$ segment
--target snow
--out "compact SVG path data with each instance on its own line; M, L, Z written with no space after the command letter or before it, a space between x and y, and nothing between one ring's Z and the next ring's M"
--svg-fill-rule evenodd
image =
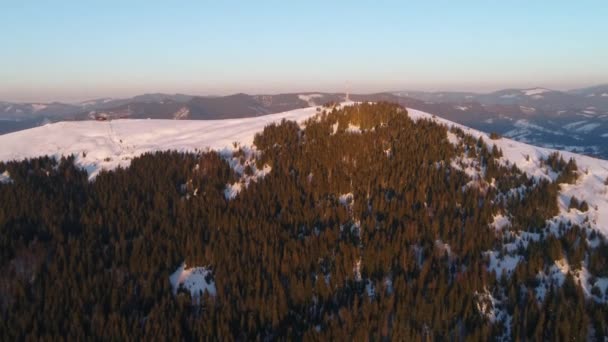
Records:
M469 109L469 107L467 106L455 106L454 108L461 111L465 111Z
M457 146L460 144L460 140L457 135L449 131L447 133L448 141L455 146Z
M232 142L237 141L244 145L252 145L255 133L261 132L266 125L279 122L283 119L296 121L301 123L317 113L315 106L281 113L251 118L220 120L151 120L125 119L106 121L61 122L3 135L0 136L0 161L19 160L47 155L57 157L74 155L76 164L86 169L93 180L101 170L110 170L120 166L127 167L132 159L147 152L166 150L175 150L185 152L193 152L207 149L233 151Z
M514 126L521 129L532 129L547 133L548 133L556 135L563 135L563 133L558 131L551 130L536 124L532 123L525 119L520 119L520 120L515 121Z
M605 133L601 135L601 137L608 138L608 133Z
M242 184L239 182L236 183L227 185L224 191L224 195L227 200L231 200L235 198L239 194L242 189Z
M324 96L321 94L308 94L306 95L298 95L298 98L303 101L307 102L308 105L312 107L317 105L314 100L316 98L320 98Z
M510 276L517 266L519 262L523 257L517 254L511 255L510 254L504 255L499 255L499 253L495 251L489 251L484 254L489 258L489 262L488 271L490 272L494 271L498 278L504 273Z
M235 184L227 184L223 194L227 200L233 200L243 189L248 187L251 182L256 182L264 177L271 172L271 166L264 164L261 170L257 168L256 157L258 156L258 152L255 147L241 146L237 144L240 153L236 153L232 151L226 150L221 151L220 153L230 166L240 178ZM245 171L248 166L252 172L248 175Z
M351 193L347 193L339 196L339 201L341 205L348 206L352 205L354 201L354 195Z
M599 303L604 303L608 302L608 298L605 294L608 287L608 277L593 277L586 267L584 266L577 270L573 270L566 259L555 260L553 265L548 268L547 272L541 270L536 277L541 283L535 289L537 300L542 301L549 287L553 285L562 286L568 274L573 276L575 283L579 283L585 296ZM591 293L594 286L599 288L603 295L599 297Z
M491 226L497 230L501 230L511 225L509 218L500 214L494 216L493 224L492 222Z
M190 110L186 107L181 107L175 114L174 112L173 118L177 120L184 119L188 117L190 113Z
M608 177L608 161L564 151L559 151L562 157L566 160L574 158L578 166L579 171L579 177L575 184L562 184L559 199L560 213L550 221L555 228L561 222L587 222L590 228L595 229L608 237L608 201L607 188L604 182ZM540 166L541 159L545 159L556 150L533 146L506 138L491 140L488 134L467 127L432 115L424 112L408 108L409 116L416 120L421 119L432 120L450 127L457 127L476 138L482 137L491 149L495 144L503 153L500 163L514 164L521 170L536 179L548 179L555 180L556 176L553 172L545 173L546 169ZM580 200L588 201L589 208L587 212L569 211L565 199L569 199L573 194Z
M481 292L475 292L475 305L478 312L486 317L491 323L502 322L505 329L502 336L498 336L497 341L512 341L511 331L512 316L508 314L507 309L504 304L504 293L500 294L502 298L497 298L486 288Z
M552 91L547 89L541 88L533 88L531 89L523 90L523 93L527 96L532 96L541 94Z
M0 174L0 183L7 184L12 182L12 179L10 178L10 174L8 171L4 171L4 172Z
M256 132L261 132L266 125L279 122L284 119L302 123L317 113L317 107L310 107L281 113L251 118L223 120L141 120L129 119L100 122L96 121L60 122L0 136L0 161L19 160L47 155L57 157L74 154L77 165L86 168L92 180L103 169L111 170L119 166L127 167L132 159L144 153L163 150L171 150L197 152L207 148L220 151L226 158L236 149L232 142L238 141L244 146L251 146ZM581 172L576 184L562 185L559 201L561 213L550 221L555 227L561 222L586 222L589 228L596 229L608 237L608 203L607 188L604 182L608 176L608 161L561 151L564 159L574 158ZM513 164L535 179L555 179L556 175L540 165L540 161L556 150L532 146L506 138L491 140L487 134L423 112L408 108L409 116L414 119L427 119L452 127L457 127L476 138L482 137L490 148L495 145L504 152L500 162ZM573 195L589 203L589 212L568 211L567 201ZM243 185L247 185L247 179L243 178L236 184L227 186L227 197L235 196ZM464 169L473 176L479 172L467 164ZM260 177L270 169L255 171L254 177ZM235 163L230 163L233 168L240 167ZM451 142L457 142L452 136Z
M361 128L358 126L351 123L349 123L349 125L347 129L346 128L346 132L351 133L361 133Z
M332 134L336 134L338 132L339 124L338 122L337 122L333 124L332 127Z
M33 112L37 112L45 109L46 107L47 109L47 105L43 104L31 104L31 105Z
M590 123L576 129L575 131L577 132L584 133L588 133L602 125L599 123Z
M588 133L601 126L601 123L590 123L586 120L582 120L564 125L563 128L581 133Z
M173 289L173 293L176 294L180 288L188 291L195 300L199 299L200 295L206 292L212 296L216 296L216 289L215 282L212 280L207 281L206 278L211 278L211 271L204 267L199 267L187 268L184 262L174 273L170 275L169 279Z
M581 267L583 268L576 273L575 279L580 280L581 285L586 296L592 298L597 302L602 303L608 302L608 277L593 277L587 269L586 267ZM591 293L592 289L594 286L599 288L604 297L599 297Z
M587 118L593 118L594 116L590 114L580 113L579 113L574 114L580 116Z
M567 124L562 127L569 130L576 128L576 127L584 124L588 122L587 120L582 120L584 121L578 121Z
M608 97L608 93L603 93L602 92L601 97Z
M520 106L521 111L526 114L532 114L536 112L536 109L532 107Z
M107 103L114 100L112 99L114 98L102 98L98 99L88 100L80 103L80 105L85 107L88 106L95 105L99 103Z

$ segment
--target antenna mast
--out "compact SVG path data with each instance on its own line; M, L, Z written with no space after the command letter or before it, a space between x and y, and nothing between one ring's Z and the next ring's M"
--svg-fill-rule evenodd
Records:
M348 81L346 82L345 97L345 101L348 102L350 101L350 95L349 97L350 90L349 92L350 88L350 82Z

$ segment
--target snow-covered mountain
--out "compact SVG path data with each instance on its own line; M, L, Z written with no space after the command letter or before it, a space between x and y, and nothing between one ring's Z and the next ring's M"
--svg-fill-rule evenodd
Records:
M0 136L0 161L18 160L47 155L56 157L74 155L76 164L86 169L92 182L100 171L129 166L133 158L148 152L167 150L190 151L218 150L236 172L241 163L232 159L235 151L244 148L249 152L255 149L253 143L255 134L262 131L269 124L291 119L301 125L321 111L321 107L314 106L260 117L220 120L125 120L61 122ZM564 234L564 227L578 226L582 232L578 237L593 249L601 245L601 236L608 237L608 161L568 152L559 152L565 160L574 159L578 168L576 180L571 184L560 184L557 200L559 212L548 220L541 231L528 231L508 228L515 219L505 208L495 215L491 227L504 234L505 239L494 248L482 252L487 259L487 268L499 276L510 277L520 263L526 262L526 251L533 242ZM491 150L495 147L503 153L498 162L505 166L514 165L538 183L543 179L557 181L559 174L546 162L556 151L485 133L416 109L407 108L408 115L415 121L430 120L454 129L448 131L446 139L457 147L469 136L485 142ZM602 304L608 303L608 275L592 273L587 260L578 265L570 265L567 258L551 261L549 266L539 270L532 288L536 299L541 302L555 283L561 286L570 275L580 287L587 300ZM189 291L196 300L204 292L214 296L217 292L211 269L198 265L188 267L184 263L168 277L174 294L180 290ZM506 297L499 286L496 291L476 293L477 309L493 322L501 321L510 329L509 323L513 317L501 302ZM493 186L494 180L485 182L486 169L474 158L468 157L464 153L449 161L453 168L461 168L472 180L465 186ZM248 179L226 185L225 196L228 202L238 196L241 184L247 185ZM339 195L339 201L345 205L354 199L352 193ZM586 210L571 206L573 197L589 206ZM274 171L270 168L261 170L253 170L253 177L262 176ZM6 171L0 175L0 182L11 182L10 174ZM359 128L349 124L347 130L353 134L363 133ZM516 193L527 190L523 187L508 190ZM353 102L343 102L340 106L352 106ZM507 338L511 335L508 329L504 334ZM580 129L585 123L572 126ZM457 134L459 128L465 135ZM442 248L449 249L438 241ZM312 95L304 100L312 100Z
M604 85L564 92L539 87L523 89L507 89L485 94L466 92L419 92L413 91L370 94L351 94L350 98L355 101L381 101L396 102L403 106L437 114L448 119L485 132L496 132L522 142L604 158L608 158L608 89ZM123 99L102 98L73 104L49 103L16 103L0 102L0 134L8 133L38 126L50 122L101 119L153 119L208 120L244 118L270 114L332 102L344 101L345 93L328 93L312 92L265 95L236 94L227 96L210 96L206 97L177 94L151 93Z
M71 121L55 123L0 136L0 160L20 159L48 155L59 157L63 155L75 155L78 164L86 168L92 179L102 169L110 170L119 166L128 166L131 159L144 153L153 151L164 150L194 151L208 148L218 150L231 149L234 142L250 145L256 132L260 131L268 124L284 119L302 121L316 113L316 106L291 111L252 118L217 120L130 120L126 119L105 121Z
M261 131L266 125L284 120L292 120L301 123L318 113L320 107L308 107L295 110L252 118L217 120L127 120L60 122L0 136L0 160L4 161L24 159L47 155L58 157L72 155L76 156L76 163L87 169L92 180L102 169L110 170L120 166L124 167L129 165L131 159L147 152L163 150L195 151L209 149L232 153L235 141L246 146L252 144L255 133ZM583 173L576 184L564 186L559 201L563 211L563 218L579 222L588 221L589 225L608 236L608 199L606 181L608 177L608 161L568 152L560 151L565 160L573 158ZM546 159L554 150L530 145L506 138L491 140L488 134L421 111L409 108L408 113L413 119L430 119L451 127L458 127L477 138L482 137L491 147L495 145L504 152L504 163L514 164L529 175L538 178L551 178L556 176L541 165L541 160ZM591 208L587 213L575 214L568 212L569 199L573 195L588 202ZM585 125L581 123L575 127L581 128Z
M519 141L536 145L606 158L608 158L608 149L606 144L608 136L608 97L598 97L592 94L603 94L604 88L600 86L569 92L562 92L538 87L526 89L508 89L486 94L451 92L396 92L400 104L436 114L462 124L487 132L496 132Z

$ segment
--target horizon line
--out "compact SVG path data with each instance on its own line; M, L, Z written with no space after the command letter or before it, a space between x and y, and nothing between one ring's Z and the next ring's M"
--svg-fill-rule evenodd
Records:
M275 91L255 93L243 91L229 92L224 94L198 93L194 92L190 93L186 92L169 92L157 91L134 93L136 95L112 96L102 96L87 97L71 100L64 99L48 100L22 100L0 99L0 103L21 104L51 104L55 103L66 104L78 104L86 102L106 99L117 100L126 100L141 96L150 95L161 95L174 96L181 95L195 97L212 97L216 98L233 96L242 94L252 96L276 95L287 94L310 94L314 93L325 94L344 94L349 91L325 91L303 90L301 91ZM442 93L469 93L481 95L507 90L526 90L539 88L553 91L566 92L570 92L582 89L604 86L608 86L608 82L594 83L588 86L558 89L550 87L539 86L525 87L516 87L494 88L488 91L458 90L451 90L429 89L425 90L412 88L398 90L362 91L350 92L351 95L363 95L389 93L392 94L402 92Z

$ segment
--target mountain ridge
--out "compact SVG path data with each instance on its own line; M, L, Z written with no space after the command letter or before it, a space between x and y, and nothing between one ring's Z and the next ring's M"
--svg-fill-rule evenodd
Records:
M524 142L601 157L608 158L608 91L605 97L599 96L589 97L539 87L518 89L508 89L483 94L468 92L387 92L368 94L349 94L350 99L357 101L386 101L433 113L468 126L487 132L495 132ZM49 122L81 120L146 119L191 119L202 120L253 117L345 100L346 93L303 92L268 95L251 95L240 93L224 96L194 96L182 94L170 94L154 93L144 94L128 99L99 99L82 103L78 106L59 104L0 104L0 134L42 125ZM604 87L600 85L577 91L588 91L596 93Z
M423 323L428 320L424 305L408 308L404 295L416 294L416 303L433 304L434 313L452 309L452 316L471 320L465 329L456 321L432 320L433 329L443 326L469 337L483 327L488 335L507 340L521 335L521 324L528 335L538 320L521 314L537 309L552 323L541 332L549 337L564 314L577 320L575 332L586 336L605 335L602 308L608 300L608 276L605 272L608 229L608 161L537 147L482 132L421 111L388 103L346 103L311 107L258 117L221 120L124 120L61 122L0 136L0 144L9 149L0 151L0 194L4 199L17 193L43 205L42 216L76 217L75 224L51 228L51 247L65 244L59 229L73 241L82 241L69 253L104 253L123 240L134 252L108 254L108 261L93 268L67 264L67 272L108 274L107 278L86 277L65 287L62 272L37 273L37 268L54 261L41 252L26 276L6 283L17 285L40 274L36 286L54 286L66 300L86 279L99 279L99 287L116 281L115 273L124 272L140 285L153 279L154 291L129 298L150 301L153 308L135 317L144 317L160 303L182 303L202 315L219 306L213 304L233 305L237 297L252 292L225 290L269 285L257 280L262 272L273 273L271 295L285 295L287 305L282 312L311 312L312 325L303 324L302 330L329 335L353 301L391 310L394 301ZM52 210L58 199L45 196L40 187L50 189L49 196L80 196L65 204L66 210ZM279 258L266 257L253 264L266 240ZM10 211L4 222L19 231L19 212ZM37 250L35 242L16 250L14 263L23 260L24 251ZM120 266L146 259L152 249L155 262L141 263L131 270ZM306 309L291 302L297 295L307 299ZM247 329L253 335L266 326L251 323ZM318 306L334 313L330 316L315 315ZM299 316L281 322L288 327L303 319ZM305 272L297 264L304 259L311 265ZM96 293L84 292L86 300L96 300ZM227 214L225 221L214 221L215 214ZM46 224L34 236L47 236ZM175 220L159 221L162 216L175 214ZM127 229L123 238L111 229ZM39 303L38 296L18 300ZM334 256L321 263L318 254ZM64 316L58 315L53 324L62 324ZM305 220L293 218L304 213L311 215ZM261 214L272 226L259 223ZM3 208L11 208L13 202L3 201ZM296 275L310 277L305 284ZM3 305L12 309L12 302L4 300ZM122 319L134 317L130 310Z

